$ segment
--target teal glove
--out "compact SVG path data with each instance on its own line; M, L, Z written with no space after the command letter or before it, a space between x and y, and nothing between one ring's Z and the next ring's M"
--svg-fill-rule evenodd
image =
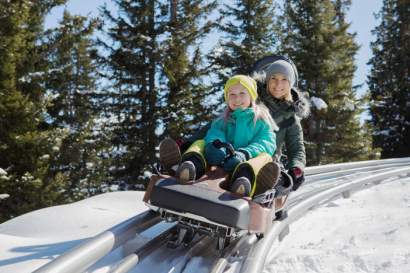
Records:
M239 151L235 151L235 155L227 159L226 160L223 165L224 170L228 172L230 172L234 170L239 164L246 161L247 159L245 152Z

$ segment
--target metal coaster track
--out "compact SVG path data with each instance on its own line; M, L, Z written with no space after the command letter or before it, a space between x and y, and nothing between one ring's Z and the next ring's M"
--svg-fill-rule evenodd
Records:
M359 190L366 186L377 184L389 178L410 175L410 158L394 159L337 164L306 168L306 185L310 185L311 189L302 193L294 193L288 201L288 217L280 221L275 221L270 231L260 240L254 235L246 234L232 243L220 253L213 256L209 272L216 273L224 272L230 265L230 260L238 256L245 257L240 265L240 272L254 273L263 271L263 267L271 246L277 239L281 240L289 231L289 225L304 215L308 210L325 202L341 196L348 198L352 191ZM74 273L83 272L118 247L122 246L136 235L161 222L159 215L151 210L137 215L98 235L88 241L60 256L33 272L36 273ZM119 273L128 272L140 263L142 259L152 254L163 246L173 232L174 227L171 227L140 247L113 266L110 272ZM216 240L205 236L197 239L186 249L179 267L183 269L194 256L201 256L208 251L215 248ZM158 272L151 268L152 272Z

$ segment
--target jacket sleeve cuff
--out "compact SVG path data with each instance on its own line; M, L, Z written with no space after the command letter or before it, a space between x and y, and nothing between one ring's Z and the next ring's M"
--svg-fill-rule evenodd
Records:
M250 154L247 150L243 149L238 149L239 152L241 152L245 155L246 159L247 160L251 159L251 155Z

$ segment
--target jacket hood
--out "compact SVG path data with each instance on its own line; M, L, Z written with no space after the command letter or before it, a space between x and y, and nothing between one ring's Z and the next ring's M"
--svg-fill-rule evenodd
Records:
M310 109L311 105L309 100L308 99L305 94L302 93L295 89L292 89L291 91L293 99L293 107L294 105L296 115L302 119L307 118L310 114Z

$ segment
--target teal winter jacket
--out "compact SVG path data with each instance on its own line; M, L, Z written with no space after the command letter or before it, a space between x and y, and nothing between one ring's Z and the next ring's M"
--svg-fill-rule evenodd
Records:
M276 137L271 127L263 120L259 119L254 122L254 112L252 108L248 108L246 109L237 109L233 111L226 122L223 118L219 118L213 121L211 127L207 132L205 139L206 144L212 143L216 139L232 144L235 150L241 149L247 152L251 159L264 152L269 154L271 156L276 152Z

